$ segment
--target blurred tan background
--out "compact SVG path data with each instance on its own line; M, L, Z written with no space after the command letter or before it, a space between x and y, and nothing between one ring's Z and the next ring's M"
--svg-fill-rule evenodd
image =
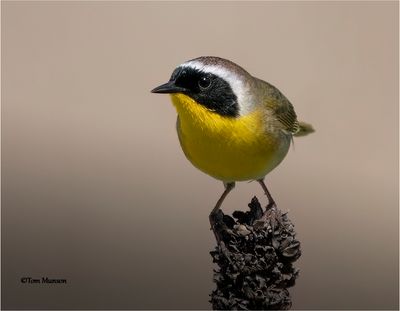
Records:
M296 286L291 291L295 309L398 309L398 4L394 2L122 2L14 2L2 1L2 308L77 309L209 309L208 296L213 287L210 251L214 245L214 238L209 228L208 215L223 189L222 184L192 167L181 151L175 131L176 114L167 96L150 94L152 88L168 80L175 66L199 55L214 55L230 59L257 76L277 86L294 103L299 119L312 123L317 131L313 135L295 140L295 146L281 165L267 177L267 183L280 208L289 212L302 243L303 255L296 265L302 270ZM266 201L257 183L239 183L222 208L229 212L245 208L254 194ZM26 285L19 281L24 276L66 278L68 285Z

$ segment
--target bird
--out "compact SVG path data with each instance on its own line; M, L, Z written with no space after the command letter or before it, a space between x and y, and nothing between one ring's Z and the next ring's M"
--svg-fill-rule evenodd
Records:
M294 136L303 136L314 132L314 128L308 123L298 121L293 105L276 87L269 83L253 76L244 69L232 61L214 56L202 56L184 62L174 69L169 81L151 90L152 93L169 94L177 112L176 128L181 148L187 159L199 170L223 182L224 190L211 212L209 216L212 227L215 216L228 194L235 186L236 182L245 181L258 181L268 199L267 209L277 205L264 182L265 176L281 163L287 154Z

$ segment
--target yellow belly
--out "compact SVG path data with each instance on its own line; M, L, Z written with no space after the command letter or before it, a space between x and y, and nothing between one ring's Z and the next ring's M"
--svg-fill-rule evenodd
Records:
M270 171L280 163L287 153L290 143L290 138L275 132L267 133L261 111L257 111L237 118L225 117L210 111L190 98L182 94L171 94L172 100L178 112L177 130L181 146L186 156L193 165L205 173L225 182L261 179Z

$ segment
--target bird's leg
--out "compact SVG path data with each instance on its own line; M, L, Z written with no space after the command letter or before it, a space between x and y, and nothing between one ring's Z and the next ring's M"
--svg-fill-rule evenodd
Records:
M212 230L214 234L221 253L227 258L227 260L231 262L230 255L230 253L226 247L224 242L222 241L221 241L217 226L218 221L216 217L221 205L226 197L229 193L235 186L235 182L231 182L229 183L224 183L225 189L209 216L209 218L211 226L211 230Z
M235 186L235 182L227 182L229 183L224 183L225 189L221 196L217 202L215 206L211 212L209 216L210 223L213 230L215 223L215 219L214 219L224 200L229 193Z
M276 207L276 204L270 193L265 184L263 179L258 180L258 181L263 189L266 196L267 196L268 200L267 210L271 209L272 207Z

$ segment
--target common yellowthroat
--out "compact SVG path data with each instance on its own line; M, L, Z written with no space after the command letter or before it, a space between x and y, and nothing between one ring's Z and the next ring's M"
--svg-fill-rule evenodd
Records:
M155 88L150 92L157 93L166 93L170 94L178 115L176 126L180 144L185 155L190 162L201 171L223 182L225 189L215 206L210 215L211 222L214 214L218 211L224 199L234 187L236 181L258 180L268 198L269 207L276 205L264 182L264 177L282 161L288 152L293 136L302 136L314 131L311 125L298 121L293 106L285 96L274 86L253 76L236 64L228 60L217 57L206 56L190 60L178 66L173 72L168 82Z

